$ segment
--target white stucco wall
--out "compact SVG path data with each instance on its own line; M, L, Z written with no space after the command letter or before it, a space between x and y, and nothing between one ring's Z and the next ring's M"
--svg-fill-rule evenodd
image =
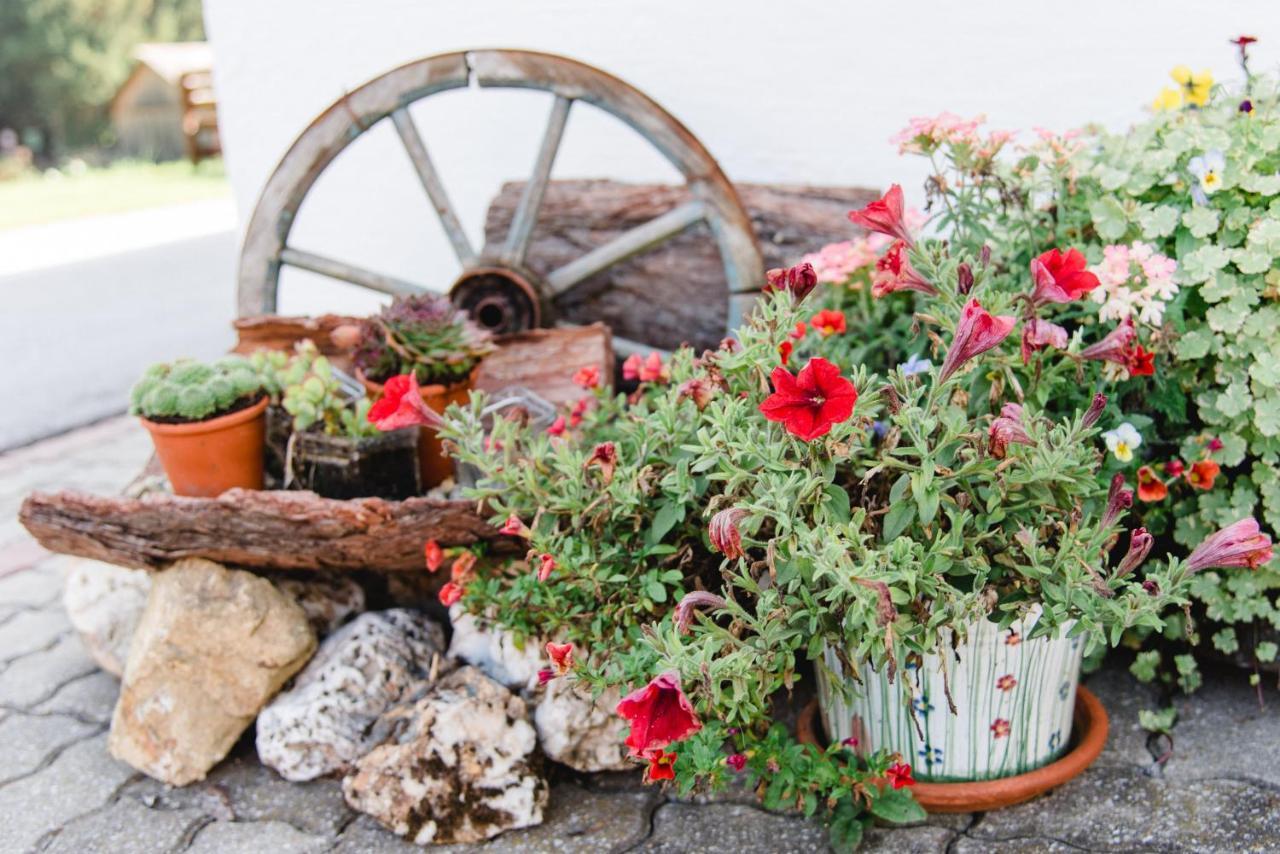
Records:
M733 180L874 185L901 181L911 193L924 173L919 163L898 157L888 139L911 116L938 113L987 114L992 127L1065 129L1095 119L1120 128L1140 115L1177 63L1210 68L1220 80L1239 77L1228 38L1245 31L1262 39L1252 50L1255 70L1275 68L1280 57L1280 4L1273 0L1129 0L906 2L699 0L262 0L204 0L208 33L214 45L222 138L243 228L263 183L298 131L345 90L410 59L445 51L486 46L520 47L562 53L609 70L650 94L700 137ZM303 206L291 240L297 245L443 289L452 282L457 267L390 127L378 126L331 167ZM476 244L484 211L499 182L528 174L550 102L545 94L465 91L436 96L413 113ZM617 123L588 109L575 109L553 175L666 181L671 170ZM292 270L285 273L280 309L291 312L358 308L366 303L350 289Z

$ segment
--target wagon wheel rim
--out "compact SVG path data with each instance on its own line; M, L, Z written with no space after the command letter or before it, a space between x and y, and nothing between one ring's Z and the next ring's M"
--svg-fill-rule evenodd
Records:
M288 238L297 212L316 180L342 151L380 121L390 120L463 270L450 291L453 300L488 328L503 332L543 325L575 325L559 319L558 301L598 273L641 254L705 222L719 253L727 285L726 332L736 327L753 302L763 280L763 265L748 215L731 183L707 150L678 120L642 92L604 71L566 57L520 50L486 49L436 55L402 65L353 90L321 113L296 139L266 183L246 231L238 274L238 309L240 316L275 312L281 268L290 266L394 296L428 292L428 287L288 245ZM681 175L691 198L539 277L526 268L529 247L564 132L576 102L585 102L618 118L655 148ZM504 241L495 247L473 248L461 224L408 106L433 94L469 86L473 81L482 88L515 88L547 91L554 97L530 178L526 181ZM614 349L622 355L660 348L614 336Z

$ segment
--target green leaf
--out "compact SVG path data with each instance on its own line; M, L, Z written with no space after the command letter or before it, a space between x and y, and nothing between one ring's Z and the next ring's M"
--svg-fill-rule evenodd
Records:
M875 816L891 823L900 824L925 820L926 815L924 810L911 795L909 789L892 789L884 788L878 796L872 799L870 809Z
M1124 236L1127 229L1127 217L1123 206L1114 196L1108 195L1095 200L1090 206L1089 212L1099 236L1107 240L1117 240Z
M1177 208L1169 205L1163 205L1143 211L1138 215L1138 222L1144 237L1150 240L1166 237L1172 234L1178 222L1179 217Z
M884 517L883 529L882 534L884 542L889 543L898 537L910 524L914 517L916 509L915 502L901 501L892 505Z
M1182 222L1196 238L1206 238L1217 231L1219 224L1219 214L1215 209L1205 206L1195 206L1183 214Z
M645 591L648 598L655 603L661 604L667 600L667 591L665 586L658 580L652 580L647 583L645 587Z
M679 522L683 521L686 509L684 503L664 502L658 508L654 515L652 523L646 534L646 540L649 545L656 545L663 540L666 536Z
M851 511L850 498L846 490L838 484L828 484L825 490L827 498L824 504L832 524L843 524L849 522Z
M857 849L863 839L864 822L861 814L848 796L840 800L833 811L828 831L831 848L838 854L846 854Z

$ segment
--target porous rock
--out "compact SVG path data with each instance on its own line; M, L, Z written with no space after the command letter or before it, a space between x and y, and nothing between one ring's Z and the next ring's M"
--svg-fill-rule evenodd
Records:
M122 675L128 655L130 642L145 608L151 585L150 575L146 571L129 569L87 559L75 559L66 578L63 595L63 603L69 620L79 634L87 650L99 667L118 677Z
M202 559L188 557L154 577L148 601L132 641L118 701L114 711L108 745L112 755L154 778L173 785L184 785L201 779L221 760L275 692L306 663L316 648L315 635L301 607L267 580Z
M491 678L509 688L524 690L536 686L538 671L546 665L545 654L541 644L534 641L519 643L515 635L492 624L484 624L473 615L464 611L461 605L455 605L449 610L453 631L449 651L450 657L464 661L478 668Z
M536 738L524 701L473 667L462 667L445 677L419 699L393 709L379 721L378 730L386 741L356 762L355 770L342 781L347 804L374 817L388 829L419 844L474 843L511 829L540 824L549 792L535 756Z
M534 714L534 722L543 752L550 758L576 770L589 773L632 769L636 764L629 759L625 742L626 722L613 711L620 699L616 690L610 690L593 699L591 690L569 676L551 679L538 699Z
M445 639L441 627L419 612L402 609L365 613L324 640L316 655L288 689L277 696L259 716L255 735L259 759L288 780L301 781L348 770L352 763L375 746L371 730L378 717L430 680L441 664Z

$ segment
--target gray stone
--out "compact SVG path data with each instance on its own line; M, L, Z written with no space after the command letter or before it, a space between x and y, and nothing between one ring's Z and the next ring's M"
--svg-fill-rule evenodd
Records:
M513 634L492 625L484 625L474 616L464 611L460 605L455 605L449 610L453 633L450 644L449 656L466 662L482 670L486 675L510 689L531 690L537 683L537 674L546 664L544 645L533 640L520 644Z
M617 691L610 691L593 700L590 689L570 676L550 680L539 692L533 718L541 747L549 758L582 772L616 771L626 770L634 766L624 742L627 723L613 711L620 699Z
M185 854L261 854L266 851L275 854L309 854L326 850L331 844L330 840L305 833L282 821L251 822L214 821L201 829L195 836Z
M222 759L276 691L308 661L316 646L315 635L300 607L263 578L198 558L187 558L156 575L146 607L133 639L118 702L113 715L109 743L112 754L151 776L176 786L200 780Z
M986 840L976 841L961 836L949 850L955 854L1071 854L1085 850L1075 846L1049 839L1019 839L997 842ZM888 852L894 849L884 849Z
M52 647L59 638L71 631L71 626L64 614L55 609L43 610L26 610L18 612L0 624L0 662L13 662L23 657Z
M25 709L45 701L75 680L88 676L98 671L96 664L90 659L78 637L68 629L50 648L26 655L9 664L0 675L0 705Z
M1154 758L1146 746L1150 735L1139 723L1139 712L1144 709L1157 709L1162 707L1158 689L1154 686L1141 683L1122 666L1110 665L1087 677L1085 683L1099 698L1107 712L1109 720L1109 733L1103 752L1096 761L1096 765L1135 768L1147 768L1154 764Z
M950 829L925 824L907 827L888 828L884 827L872 827L865 832L862 846L858 850L864 854L946 854L952 841L956 839L958 832Z
M819 820L775 814L741 804L716 804L701 806L678 803L668 803L659 807L654 815L652 836L634 850L646 852L679 852L683 854L697 854L701 852L812 852L829 850L826 830Z
M335 772L343 772L377 744L371 731L378 717L427 682L441 666L445 638L441 627L420 612L397 609L364 614L326 639L308 666L296 677L291 688L278 695L258 716L256 741L259 758L288 780L308 780Z
M396 833L420 844L482 841L507 830L540 824L549 793L536 765L536 733L528 721L525 702L473 667L463 667L443 678L419 700L395 708L380 719L378 729L386 735L382 744L360 759L343 782L344 796L351 807L371 815Z
M49 698L33 708L37 713L65 715L79 720L108 725L119 693L119 682L117 678L101 670L97 670L81 678L72 680L61 687Z
M41 608L52 604L58 600L62 586L62 575L55 569L56 559L42 561L33 567L0 577L0 601L8 605L26 608Z
M332 854L421 854L424 848L407 841L389 831L369 816L361 815L345 828L332 850ZM448 846L432 847L432 851L448 851ZM463 850L475 850L475 846L465 846Z
M63 603L68 617L90 654L102 669L118 677L122 674L132 637L143 612L151 586L150 574L143 570L129 569L97 561L81 559L74 564L66 580L63 596Z
M364 611L366 600L363 588L350 577L342 575L313 574L306 578L286 577L276 577L272 579L278 588L295 600L304 611L318 637L324 637L339 628L353 616Z
M1187 781L1214 778L1247 779L1266 783L1280 791L1280 699L1272 689L1261 706L1257 690L1248 685L1244 673L1227 671L1219 674L1207 674L1202 688L1194 695L1178 697L1174 702L1179 714L1174 729L1174 752L1164 768L1164 777L1169 780ZM1280 817L1275 831L1280 838Z
M3 818L3 831L0 835L0 843L5 851L30 851L40 839L64 826L73 819L102 807L110 801L117 789L134 774L132 769L111 759L105 748L106 736L101 735L70 745L51 763L30 776L0 787L0 814Z
M33 773L65 747L101 730L101 727L58 716L38 716L16 712L8 715L0 724L0 744L5 745L4 761L0 766L0 785Z
M155 852L181 850L184 840L208 819L202 812L190 809L170 810L149 808L132 799L121 798L101 809L72 820L55 835L42 854L151 854Z

